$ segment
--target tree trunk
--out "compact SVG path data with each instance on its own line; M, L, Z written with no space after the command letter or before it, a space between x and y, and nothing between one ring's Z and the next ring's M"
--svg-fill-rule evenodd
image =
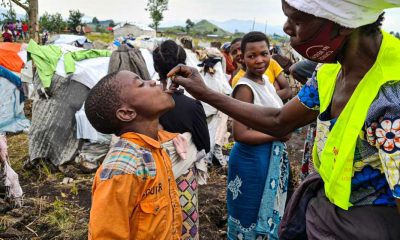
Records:
M29 29L30 39L34 39L35 41L39 43L40 42L39 37L39 32L38 13L38 0L29 0L29 9L28 13L29 19L29 24L30 28Z

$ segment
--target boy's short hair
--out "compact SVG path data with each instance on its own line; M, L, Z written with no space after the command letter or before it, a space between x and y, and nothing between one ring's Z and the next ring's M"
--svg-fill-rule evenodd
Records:
M91 89L85 102L85 112L88 119L92 126L99 132L106 134L114 134L118 132L120 126L120 122L116 116L116 112L121 105L122 101L121 102L120 94L122 87L121 83L118 82L116 77L117 77L118 72L114 72L109 74L104 77Z
M246 49L246 45L249 43L265 41L267 45L268 50L270 46L270 43L267 37L264 33L256 31L255 31L247 33L242 39L241 44L241 50L244 55Z

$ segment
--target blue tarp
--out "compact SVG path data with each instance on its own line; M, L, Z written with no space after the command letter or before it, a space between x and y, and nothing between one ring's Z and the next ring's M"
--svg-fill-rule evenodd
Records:
M25 117L23 109L24 107L24 103L20 101L22 92L17 87L15 83L19 82L13 82L6 78L0 77L0 132L19 132L29 127L31 122L27 119ZM0 70L0 73L5 73L5 72ZM14 77L12 79L16 80Z
M25 102L25 96L23 91L22 84L20 77L19 77L12 72L8 70L8 69L1 66L0 67L0 77L2 77L8 80L16 86L16 87L20 92L19 96L20 100L20 102L21 104L24 100Z

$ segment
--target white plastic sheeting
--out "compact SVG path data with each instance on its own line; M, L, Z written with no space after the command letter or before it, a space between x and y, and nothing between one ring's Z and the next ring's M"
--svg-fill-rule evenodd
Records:
M110 57L101 57L97 58L93 58L75 62L75 67L76 69L71 79L75 81L79 82L91 89L96 83L108 73L108 69L110 60ZM56 69L56 74L65 78L69 75L65 72L64 61L64 55L59 60ZM63 53L79 51L83 49L68 45L61 44L60 46Z
M67 44L69 45L75 43L73 42L77 42L81 45L83 45L87 40L88 39L84 36L75 35L61 34L62 35L58 35L51 39L50 40L49 42L53 44Z
M142 48L140 48L141 53L146 63L146 66L149 73L151 79L154 80L158 80L159 78L159 76L157 72L155 71L153 58L152 53L150 50Z

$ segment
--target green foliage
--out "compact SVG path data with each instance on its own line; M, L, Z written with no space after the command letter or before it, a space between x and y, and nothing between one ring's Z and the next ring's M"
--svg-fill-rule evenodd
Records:
M1 14L4 19L3 22L8 22L10 21L15 22L16 18L16 13L14 8L10 1L1 0L1 6L7 9L6 13L3 13Z
M76 184L77 183L73 183L73 184L70 190L70 193L76 196L77 196L79 191L78 192L78 188Z
M186 27L176 26L168 28L162 28L163 32L167 33L178 34L176 35L188 34L196 36L204 36L209 34L213 34L218 35L221 37L232 35L230 33L207 21L208 20L203 20L195 24L193 24L193 26L188 29L189 24L187 24L192 22L189 18L186 22Z
M100 40L106 43L111 43L114 39L114 37L112 33L104 33L98 34L93 33L89 34L86 34L86 37L91 41Z
M98 32L102 32L103 31L103 27L99 24L97 24L95 28L95 31Z
M213 24L206 20L201 20L200 22L196 23L194 27L193 26L193 31L197 33L199 35L215 34L221 36L229 35L229 32L226 31Z
M195 23L193 22L189 19L187 19L186 22L186 33L189 34L190 30L190 29L194 27Z
M109 27L115 27L116 25L113 20L110 20L109 25Z
M67 21L69 29L73 31L74 33L76 30L77 26L82 25L82 18L84 15L84 13L82 13L78 10L70 10L69 13L70 13L69 16L68 21Z
M97 17L94 17L92 21L93 24L99 24L99 19L98 21Z
M67 205L62 201L57 198L52 204L52 209L46 216L47 221L50 225L58 227L61 230L65 230L70 229L73 223L72 220L73 220L71 215L70 214L67 209Z
M50 32L54 32L59 33L63 31L64 31L67 26L67 24L63 19L61 14L60 13L50 14L47 12L46 12L40 17L39 21L39 25L42 32L45 29L49 31Z
M144 9L150 13L150 16L153 21L153 23L149 26L152 27L157 31L160 23L163 19L163 12L167 10L168 8L168 0L148 0L147 7L148 8Z

